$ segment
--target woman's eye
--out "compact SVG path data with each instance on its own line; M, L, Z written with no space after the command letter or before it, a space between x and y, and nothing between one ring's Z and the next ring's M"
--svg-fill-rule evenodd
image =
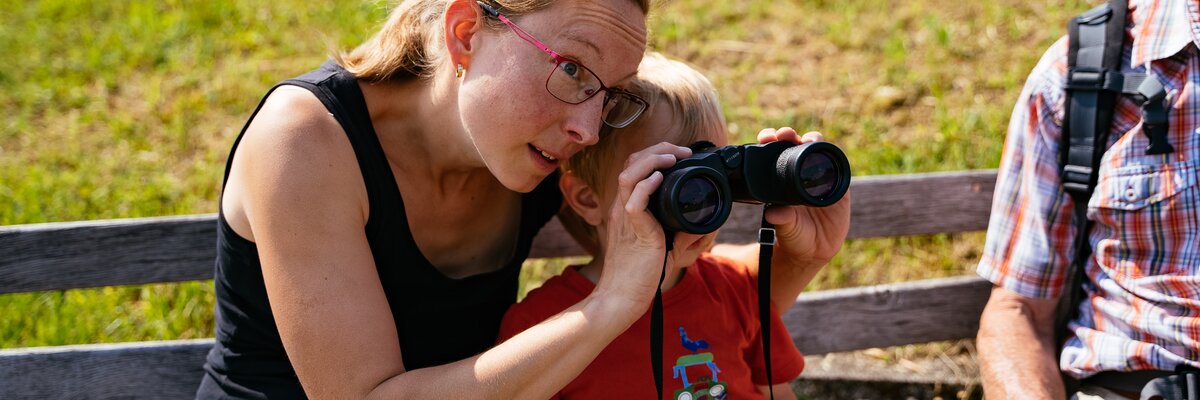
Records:
M563 72L572 77L576 77L579 72L579 68L578 64L571 62L564 62L559 65L559 67Z

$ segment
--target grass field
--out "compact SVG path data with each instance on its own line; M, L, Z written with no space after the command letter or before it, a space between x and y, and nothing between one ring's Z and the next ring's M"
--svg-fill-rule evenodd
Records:
M327 57L330 48L349 48L369 35L386 15L390 3L358 0L318 2L170 1L83 2L0 0L0 81L0 225L215 212L218 189L228 148L258 99L273 82L308 71ZM846 150L857 175L996 168L1008 116L1025 77L1045 48L1064 32L1066 19L1090 6L1082 1L845 0L731 1L664 1L651 18L651 47L687 61L709 75L719 89L735 141L747 141L763 126L790 126L821 131ZM0 295L0 348L80 343L187 338L212 336L212 282L190 283ZM812 286L819 289L968 274L979 255L981 233L851 241ZM560 260L531 260L525 271L527 289L562 267Z

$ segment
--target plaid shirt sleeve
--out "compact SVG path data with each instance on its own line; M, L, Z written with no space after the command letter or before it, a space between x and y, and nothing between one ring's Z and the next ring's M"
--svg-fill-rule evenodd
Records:
M1013 111L1008 130L994 194L985 247L977 271L979 275L997 285L1027 297L1051 299L1059 296L1071 254L1071 245L1077 230L1073 222L1073 200L1062 190L1058 157L1061 141L1065 93L1062 88L1066 72L1067 40L1063 37L1047 51L1031 74Z

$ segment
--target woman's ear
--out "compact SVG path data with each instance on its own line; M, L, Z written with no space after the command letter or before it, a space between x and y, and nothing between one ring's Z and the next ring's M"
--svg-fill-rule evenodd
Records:
M590 225L597 226L601 223L604 212L601 208L599 195L580 178L574 174L569 172L565 172L560 176L559 183L560 189L564 197L564 201L580 217Z
M452 66L460 65L465 69L470 67L471 56L473 48L472 40L485 24L486 17L474 0L452 0L447 3L444 15L444 42L449 53L449 60Z

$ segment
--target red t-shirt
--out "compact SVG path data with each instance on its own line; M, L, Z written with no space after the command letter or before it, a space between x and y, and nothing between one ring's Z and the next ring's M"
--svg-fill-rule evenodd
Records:
M710 388L721 384L729 399L761 398L762 394L755 385L767 385L761 345L760 326L757 317L757 289L755 279L745 266L728 259L705 253L687 269L679 283L664 294L663 361L664 397L675 400L684 391L692 393L691 398L698 398ZM655 391L649 353L650 313L648 309L643 316L605 348L581 374L558 393L558 397L588 399L598 398L631 399L655 398ZM579 302L592 292L595 286L574 267L569 267L560 275L552 278L508 310L501 325L499 341L503 341ZM800 375L805 361L792 341L776 310L772 307L771 318L772 384L786 383Z

